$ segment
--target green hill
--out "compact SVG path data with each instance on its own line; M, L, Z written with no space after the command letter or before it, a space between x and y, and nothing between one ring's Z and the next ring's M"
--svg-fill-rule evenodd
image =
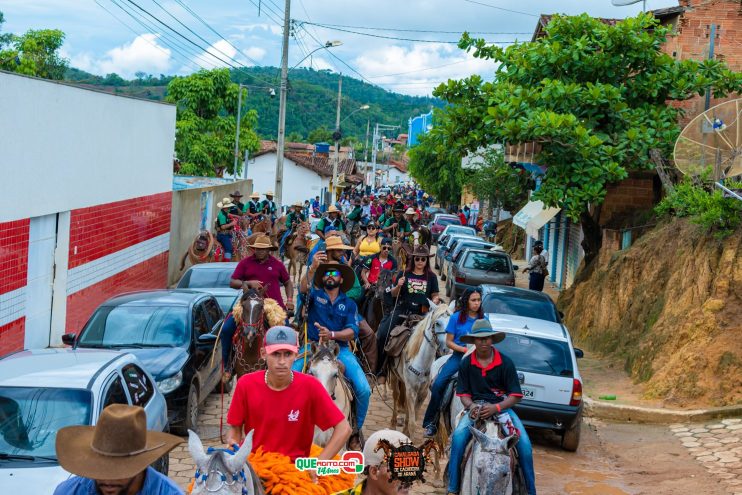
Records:
M356 137L359 142L365 142L366 122L370 119L372 131L375 123L401 126L398 133L407 133L408 118L427 112L434 106L441 106L442 102L434 98L409 96L391 92L343 74L341 119L364 104L370 105L370 109L357 112L344 122L342 128L344 137ZM286 126L287 136L299 134L305 140L311 131L321 127L333 130L336 114L338 75L329 71L320 71L302 68L290 71ZM277 133L279 97L279 69L272 67L251 67L238 71L232 70L232 81L248 85L246 108L257 110L258 115L258 133L262 139L275 139ZM104 77L94 75L71 67L64 76L68 82L113 93L155 100L164 100L168 84L173 76L137 74L138 78L133 80L125 80L114 73ZM275 90L275 97L270 96L269 87Z

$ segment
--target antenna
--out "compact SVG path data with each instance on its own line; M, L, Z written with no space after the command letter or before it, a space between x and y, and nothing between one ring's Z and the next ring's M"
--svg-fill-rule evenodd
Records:
M635 4L641 2L643 3L643 11L646 12L646 0L611 0L613 6L627 6Z

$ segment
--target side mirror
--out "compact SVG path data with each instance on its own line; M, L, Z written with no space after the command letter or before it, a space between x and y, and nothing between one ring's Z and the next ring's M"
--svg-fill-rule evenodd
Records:
M200 344L206 345L207 344L212 344L216 341L217 337L214 333L207 333L200 335L197 339L197 343Z
M574 348L574 351L575 357L579 359L584 357L584 352L583 350L578 348Z
M68 334L63 334L61 338L63 343L64 344L70 346L74 346L76 341L76 334L74 333L66 333Z
M519 270L519 266L517 265L513 265L513 271L517 271Z

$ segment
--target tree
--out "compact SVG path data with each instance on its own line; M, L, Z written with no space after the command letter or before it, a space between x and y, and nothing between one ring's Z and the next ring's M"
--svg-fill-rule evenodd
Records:
M327 142L328 143L333 142L332 131L328 129L324 126L321 126L309 132L307 139L311 143Z
M29 30L24 35L0 34L0 69L27 75L57 80L61 80L64 76L69 62L60 56L58 52L64 41L65 36L62 31L54 29L44 29L42 30ZM4 16L0 11L0 29L4 21Z
M303 136L299 133L295 131L289 133L285 140L288 142L303 142Z
M461 165L461 156L449 148L443 139L444 135L437 133L430 133L420 137L419 143L408 151L410 175L428 192L443 202L458 204L460 199L464 175Z
M537 161L548 168L539 190L533 195L548 206L559 207L574 221L580 221L585 235L583 245L587 264L595 258L601 246L600 205L605 197L607 185L626 178L630 169L653 169L648 150L656 147L668 156L679 133L678 118L681 110L667 102L688 99L713 87L716 97L742 89L741 74L731 72L720 61L677 61L660 50L670 29L663 26L650 14L641 14L610 26L589 16L555 16L546 28L546 36L533 42L517 44L505 49L472 39L465 33L459 45L479 58L491 60L498 65L493 82L485 82L478 76L442 84L433 93L449 102L445 122L435 128L446 136L450 144L461 150L472 151L496 142L520 143L535 142L542 146Z
M468 170L465 176L465 183L478 198L487 200L492 208L500 208L513 213L521 208L528 201L528 192L536 186L530 173L522 167L516 164L509 164L504 161L504 157L501 151L489 148L478 154L482 161L481 165L475 169Z
M175 146L177 157L181 163L180 172L184 174L211 176L221 176L225 171L234 174L234 148L236 129L236 118L239 86L231 82L228 69L216 69L211 71L203 70L186 77L178 77L172 80L168 86L167 100L177 104L176 141ZM236 173L240 172L245 150L256 152L259 148L259 141L254 129L257 119L257 113L253 110L241 112L238 169Z

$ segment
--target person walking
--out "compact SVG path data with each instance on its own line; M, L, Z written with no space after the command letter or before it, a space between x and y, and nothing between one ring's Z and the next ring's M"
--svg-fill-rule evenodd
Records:
M524 273L529 273L529 290L543 291L546 273L547 273L547 262L545 257L541 254L543 250L542 245L536 244L533 249L533 254L526 268L521 271Z
M460 363L468 348L460 338L470 333L473 325L477 320L485 318L482 308L482 287L466 289L459 300L459 310L450 317L446 330L446 344L453 352L440 370L432 386L431 397L423 420L424 436L433 437L437 432L443 397L449 381L458 372Z

